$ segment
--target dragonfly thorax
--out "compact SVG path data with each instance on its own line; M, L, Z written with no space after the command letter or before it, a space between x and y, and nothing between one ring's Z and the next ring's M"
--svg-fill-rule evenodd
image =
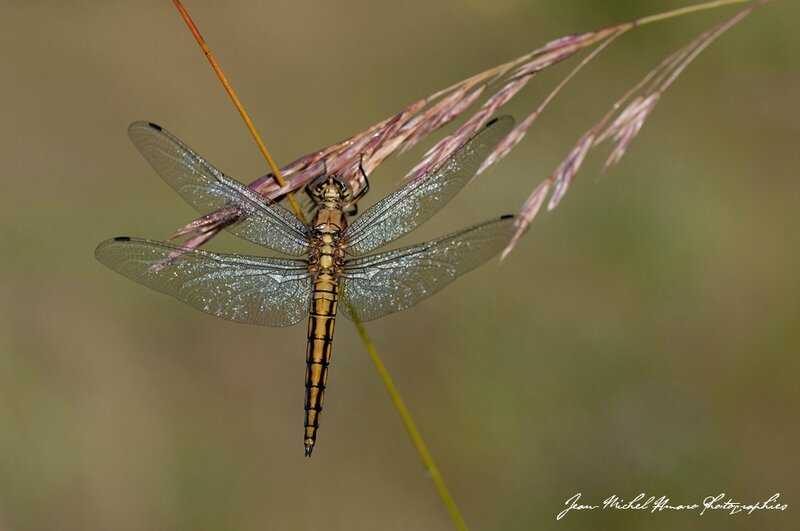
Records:
M344 208L348 191L347 186L331 176L314 188L314 193L319 196L318 207L311 224L311 234L309 260L309 270L317 273L322 272L337 275L342 271L344 264L344 254L342 235L347 225L347 220Z
M322 235L333 235L334 240L338 240L340 235L347 226L347 221L346 216L340 203L326 202L319 207L314 216L311 227L313 236L318 238Z

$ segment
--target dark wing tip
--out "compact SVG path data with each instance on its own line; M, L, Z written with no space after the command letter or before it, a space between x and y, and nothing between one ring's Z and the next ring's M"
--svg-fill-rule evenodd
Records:
M499 122L508 122L509 126L514 124L515 121L512 115L501 115L490 120L485 124L484 128L488 128L494 125Z
M95 256L99 261L104 263L107 256L107 251L109 247L113 247L115 243L126 242L131 242L133 239L127 236L119 236L104 241L99 244L95 249Z
M157 124L147 121L137 121L130 124L128 128L128 134L131 135L138 130L145 129L150 129L154 130L158 132L162 132L163 128Z

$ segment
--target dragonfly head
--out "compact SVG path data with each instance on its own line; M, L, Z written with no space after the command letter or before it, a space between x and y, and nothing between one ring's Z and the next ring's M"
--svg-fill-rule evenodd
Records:
M334 176L323 174L307 185L306 190L307 193L314 203L319 204L329 203L342 204L346 204L352 195L348 185Z

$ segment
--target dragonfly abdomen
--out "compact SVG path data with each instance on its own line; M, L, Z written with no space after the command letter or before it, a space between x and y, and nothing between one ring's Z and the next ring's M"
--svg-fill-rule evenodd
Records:
M310 456L314 446L319 425L319 419L322 409L332 344L338 297L338 283L336 278L328 272L320 272L314 282L310 307L307 354L306 358L307 364L305 382L306 391L305 402L305 432L304 437L305 455Z

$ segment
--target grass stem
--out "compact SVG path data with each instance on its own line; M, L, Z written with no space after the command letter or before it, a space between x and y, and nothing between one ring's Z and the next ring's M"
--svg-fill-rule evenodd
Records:
M434 461L412 419L411 415L405 405L392 379L361 321L357 317L352 307L350 312L354 317L353 321L362 340L396 409L402 420L422 461L447 509L456 528L460 531L466 531L467 527Z

